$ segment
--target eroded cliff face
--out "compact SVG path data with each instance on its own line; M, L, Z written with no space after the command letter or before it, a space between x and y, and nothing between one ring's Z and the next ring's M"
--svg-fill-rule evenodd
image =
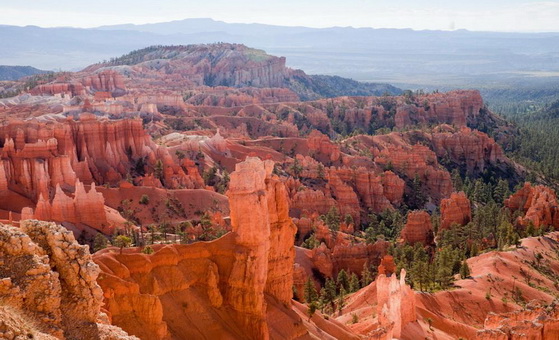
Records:
M102 304L102 291L96 280L100 269L92 260L87 247L78 244L71 233L64 228L52 223L33 221L23 221L19 228L6 225L0 225L0 298L2 302L2 312L9 308L15 320L6 319L5 327L2 331L5 338L12 338L7 334L39 337L49 335L63 339L137 339L128 336L121 330L113 326L98 324L105 316L99 311ZM18 326L17 318L34 320L25 328L28 334L21 334L22 328Z
M431 216L425 211L413 211L408 214L406 223L400 234L400 236L404 242L411 244L420 243L426 246L432 243L434 239L433 230L431 220Z
M555 339L559 338L559 306L555 303L550 304L550 306L543 306L540 304L534 303L528 305L525 310L498 314L490 314L486 319L483 330L478 331L476 339L482 340L483 339L525 339L542 340Z
M160 170L159 178L154 179L159 186L163 185L167 188L199 188L204 186L197 169L185 161L180 165L174 161L166 147L157 146L143 129L141 120L133 119L115 121L101 120L92 115L82 115L78 121L68 119L56 122L22 121L15 121L0 127L0 140L2 160L0 162L0 193L5 199L0 204L0 209L18 213L24 208L28 208L22 213L27 217L63 222L80 223L110 234L109 226L120 221L110 221L106 215L103 196L96 191L95 185L111 184L115 185L124 179L134 175L139 185L156 172ZM157 161L161 161L161 169L156 171ZM91 185L89 189L84 188Z
M525 183L521 189L512 195L505 202L505 206L509 208L512 212L521 211L525 216L518 216L517 223L525 227L531 222L535 227L546 226L552 226L559 229L559 204L556 195L553 190L542 185L532 186L532 183Z
M408 323L417 321L414 291L405 282L406 271L402 269L399 281L394 273L389 277L381 273L376 279L377 299L377 311L379 326L386 331L386 339L401 338L403 329Z
M38 96L54 96L71 98L75 96L90 94L95 94L99 93L99 98L112 98L112 96L118 94L122 95L126 89L123 75L118 72L111 70L102 70L98 72L71 78L67 75L63 75L57 78L54 82L46 84L41 84L30 90L30 94Z
M464 225L468 223L471 219L471 211L470 202L463 191L462 192L454 193L447 199L442 200L440 205L441 217L441 229L449 229L453 224Z
M151 255L142 254L136 249L131 249L120 255L110 250L100 252L94 256L103 273L98 280L104 292L107 311L113 323L144 339L215 337L226 339L246 339L291 338L304 335L307 331L301 325L282 330L269 315L280 314L282 320L300 321L298 316L288 314L291 305L295 227L289 217L286 191L282 183L272 176L273 163L255 158L249 158L238 165L235 172L231 174L231 181L228 193L230 204L232 232L215 241L183 245L153 246L157 250Z

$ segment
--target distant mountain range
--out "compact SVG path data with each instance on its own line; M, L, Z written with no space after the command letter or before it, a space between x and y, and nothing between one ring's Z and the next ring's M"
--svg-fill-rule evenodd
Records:
M17 80L24 77L37 74L46 73L49 71L40 70L36 68L29 66L14 66L0 65L0 80Z
M93 29L0 26L0 37L4 43L0 53L0 63L10 65L27 64L46 69L76 70L96 62L152 45L189 44L221 42L241 43L251 47L263 49L270 54L287 57L289 67L303 69L309 74L337 75L363 81L386 82L398 85L441 88L497 86L501 84L558 81L559 33L508 33L457 31L415 31L408 29L381 29L340 27L326 28L288 27L257 24L233 24L207 19L187 19L178 21L154 24L105 26Z

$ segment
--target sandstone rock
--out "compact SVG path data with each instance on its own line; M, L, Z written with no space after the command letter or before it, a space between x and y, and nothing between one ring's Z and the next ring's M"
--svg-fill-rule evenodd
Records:
M559 333L556 332L559 330L559 307L556 303L552 303L547 309L537 304L531 303L527 305L526 309L507 313L495 314L490 314L486 319L483 330L478 331L477 339L541 339L543 340L559 338Z
M274 303L289 308L292 295L295 227L288 216L288 204L285 186L271 175L274 163L249 157L246 161L237 164L236 171L232 173L228 194L230 203L232 232L215 241L185 245L153 246L157 250L151 255L140 254L138 250L131 250L121 256L108 250L96 254L95 258L104 272L99 281L103 288L108 313L113 323L134 334L147 339L163 339L171 336L183 338L214 337L258 339L270 338L269 314L285 315L286 311L277 310ZM305 334L305 329L298 325L292 332Z
M391 276L394 272L395 274L396 267L393 256L389 255L385 255L382 259L379 266L378 267L378 274L380 275Z
M500 163L504 163L508 162L501 147L494 140L484 133L464 127L458 131L434 133L432 137L433 148L438 157L445 157L459 164L464 164L468 174L481 173L490 165L496 166Z
M441 214L441 229L448 229L454 224L464 225L468 223L471 219L471 211L470 202L463 191L456 193L452 193L449 199L442 199L440 208Z
M19 315L32 318L43 331L60 339L136 339L119 330L109 328L101 334L97 322L100 315L100 307L102 303L102 291L96 281L100 269L91 259L87 246L81 246L75 240L71 232L60 226L50 223L34 221L22 221L20 229L4 225L0 226L0 269L4 277L0 281L0 297L3 302L2 308L10 307L14 310L11 314L14 318ZM0 331L4 333L11 332L18 334L18 327L6 330L2 328L11 324L0 325Z
M533 186L529 183L525 183L525 185L518 191L505 200L505 205L514 212L519 210L524 212L524 216L518 219L519 224L526 226L530 223L537 227L544 226L552 226L559 229L559 206L555 193L549 188L542 185Z
M111 70L104 70L92 75L84 77L81 82L85 87L91 90L96 91L106 92L113 93L119 90L124 91L126 88L124 84L124 77L119 72Z
M415 305L415 298L413 290L405 283L406 272L402 268L399 281L395 275L388 277L382 273L375 279L377 290L377 312L379 324L382 328L388 329L389 333L386 339L396 338L400 338L403 328L409 323L417 320Z
M95 184L92 184L91 188L87 193L81 181L77 180L75 184L75 191L73 199L66 195L58 184L56 186L56 192L51 203L40 194L35 211L24 210L26 217L45 221L66 222L77 224L84 224L94 228L103 233L108 235L112 234L114 230L114 226L110 226L106 215L103 195L95 190Z
M408 214L406 223L399 236L407 243L412 244L419 242L425 246L431 243L434 239L433 234L433 230L430 215L425 211L413 211Z

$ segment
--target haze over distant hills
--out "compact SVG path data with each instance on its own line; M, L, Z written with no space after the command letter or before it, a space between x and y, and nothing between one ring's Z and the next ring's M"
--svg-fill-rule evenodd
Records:
M0 65L0 80L17 80L23 77L42 73L46 73L47 71L37 69L33 67L29 66L12 66Z
M459 31L423 31L341 27L325 28L287 27L258 24L233 24L207 19L188 19L156 24L107 26L91 29L0 26L0 37L4 43L0 55L0 64L27 64L46 69L80 69L89 64L123 54L131 50L159 44L184 44L220 42L242 43L248 46L263 49L270 54L287 57L289 67L304 69L309 74L338 75L364 81L386 82L413 87L439 88L499 86L505 84L517 86L529 83L545 84L559 80L559 68L556 61L559 56L559 33L507 33Z

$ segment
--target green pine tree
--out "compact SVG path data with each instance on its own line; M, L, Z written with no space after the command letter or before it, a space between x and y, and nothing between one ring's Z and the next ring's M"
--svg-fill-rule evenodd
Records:
M361 288L358 276L354 273L353 272L350 276L349 285L349 292L352 293L357 291Z
M319 301L318 300L318 294L314 283L312 279L309 277L304 286L304 298L306 303L310 305L311 303Z
M367 265L367 263L365 263L361 274L361 281L362 287L365 287L369 285L373 280L372 274L371 273Z
M346 292L349 288L349 277L347 273L344 269L341 269L338 273L337 280L337 284L340 291L343 288Z
M462 263L460 270L460 275L462 279L466 279L466 278L470 277L470 270L469 265L468 265L466 260L465 259Z

